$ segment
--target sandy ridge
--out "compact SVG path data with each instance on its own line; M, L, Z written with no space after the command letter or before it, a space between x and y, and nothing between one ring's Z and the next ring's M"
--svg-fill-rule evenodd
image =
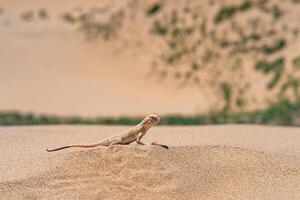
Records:
M55 155L51 156L50 162L57 163L41 174L31 176L22 180L2 182L0 188L2 199L12 198L17 199L27 198L40 199L155 199L221 199L225 198L236 199L296 199L300 197L300 167L282 167L278 157L258 151L228 146L209 146L201 146L173 147L167 151L157 147L119 146L108 149L101 148Z
M211 126L177 127L159 126L149 131L143 140L147 144L154 141L169 145L169 150L153 146L141 146L134 144L127 146L117 146L109 149L103 148L97 148L88 150L72 149L49 154L45 151L45 147L54 147L71 143L89 143L103 139L127 128L122 126L43 126L21 127L0 127L0 193L0 199L145 199L271 199L300 199L300 141L299 128L256 126L248 126L226 125L224 126Z

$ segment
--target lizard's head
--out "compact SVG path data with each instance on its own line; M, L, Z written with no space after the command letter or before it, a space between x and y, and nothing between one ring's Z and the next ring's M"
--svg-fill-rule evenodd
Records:
M150 127L154 126L160 122L160 117L158 115L154 114L151 114L149 115L143 119L141 123L143 127L145 127L147 129L152 128Z

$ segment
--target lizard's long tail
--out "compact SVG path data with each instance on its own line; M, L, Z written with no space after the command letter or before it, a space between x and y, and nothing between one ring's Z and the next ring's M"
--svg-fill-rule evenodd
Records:
M88 145L82 144L77 144L65 146L59 148L53 149L47 149L46 148L47 152L51 152L60 150L73 147L89 148L96 147L101 145L105 146L104 142L99 142L101 143L91 144L86 144Z

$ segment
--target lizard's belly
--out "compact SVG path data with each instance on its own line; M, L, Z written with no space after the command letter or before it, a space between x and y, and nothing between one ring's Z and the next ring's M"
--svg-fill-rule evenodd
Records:
M122 139L121 144L128 144L134 142L136 139L136 137L130 137Z

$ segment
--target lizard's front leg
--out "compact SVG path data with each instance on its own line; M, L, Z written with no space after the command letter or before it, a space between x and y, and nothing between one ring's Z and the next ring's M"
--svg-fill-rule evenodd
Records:
M142 133L142 132L137 135L136 143L142 145L146 145L140 141L145 134L146 133Z

